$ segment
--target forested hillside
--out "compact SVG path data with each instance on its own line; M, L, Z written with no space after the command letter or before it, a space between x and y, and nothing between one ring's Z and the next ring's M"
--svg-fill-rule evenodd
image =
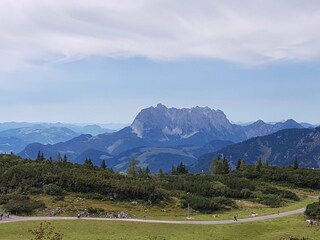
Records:
M7 196L1 204L8 204L11 195L19 194L24 195L44 194L57 196L61 196L73 193L85 194L90 197L115 201L140 201L152 204L158 204L169 201L173 198L178 199L182 208L187 207L188 202L196 210L204 212L211 212L215 210L237 208L234 200L241 199L259 203L273 207L285 205L287 201L298 201L299 197L294 193L288 190L279 189L267 183L273 181L311 188L320 189L320 176L318 170L271 167L262 165L258 168L257 166L243 166L232 172L227 164L227 171L212 171L213 175L201 174L189 174L186 166L182 163L172 169L172 174L163 174L161 170L155 175L150 174L150 170L138 168L132 160L127 174L114 173L111 169L106 169L105 165L95 168L89 158L84 164L73 164L63 160L51 160L39 159L35 161L23 159L14 155L0 155L0 189L2 196Z

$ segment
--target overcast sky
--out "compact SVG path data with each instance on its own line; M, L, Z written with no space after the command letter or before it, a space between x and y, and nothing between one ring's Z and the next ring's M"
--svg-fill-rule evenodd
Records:
M131 122L140 109L161 103L171 107L184 107L205 106L223 110L230 120L245 122L257 120L276 121L292 118L298 121L320 123L319 105L320 101L320 1L272 0L267 1L251 0L235 1L159 0L79 0L69 1L31 0L18 1L0 0L0 11L0 121L65 122L92 123Z

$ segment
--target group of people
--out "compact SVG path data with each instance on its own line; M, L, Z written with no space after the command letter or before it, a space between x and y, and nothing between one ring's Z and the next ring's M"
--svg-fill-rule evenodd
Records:
M0 219L2 222L4 215L4 213L0 213ZM7 219L8 218L10 217L10 213L8 212L6 215Z

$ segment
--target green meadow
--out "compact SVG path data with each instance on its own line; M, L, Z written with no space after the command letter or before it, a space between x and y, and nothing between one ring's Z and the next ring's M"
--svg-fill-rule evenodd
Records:
M228 240L226 239L245 240L251 239L258 240L269 240L289 239L290 236L299 237L306 237L313 240L320 239L320 227L310 227L306 225L303 214L277 219L247 223L237 223L229 225L182 225L164 224L142 223L121 222L111 221L99 221L77 220L61 221L59 220L51 221L52 225L58 231L64 234L64 240L105 240L109 239L116 240L124 239L141 240L172 240L201 239L205 240L220 239ZM0 240L28 240L32 239L32 235L27 230L33 229L40 225L40 221L34 221L30 222L26 222L8 223L0 224Z

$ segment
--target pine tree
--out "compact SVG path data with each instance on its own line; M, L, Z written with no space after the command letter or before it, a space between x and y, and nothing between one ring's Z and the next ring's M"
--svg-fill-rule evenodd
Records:
M160 167L157 173L157 176L162 177L164 175L163 172L162 168Z
M229 162L228 164L228 159L225 157L224 156L223 163L223 174L228 174L230 171Z
M242 160L240 159L238 159L236 167L236 170L240 170Z
M63 161L63 162L67 163L65 162L68 162L68 159L66 154L64 154Z
M127 171L127 173L129 176L136 177L138 173L138 169L139 170L137 166L137 161L135 157L131 158Z
M101 168L105 170L106 170L107 166L106 165L105 159L103 159L101 164Z
M298 169L299 167L297 156L294 160L293 167L293 169Z
M245 161L243 160L242 159L240 165L239 169L240 171L244 171L246 167Z
M180 162L180 165L179 163L176 169L177 174L187 174L188 172L187 168L186 167L183 162Z
M149 176L147 175L151 174L151 172L148 166L145 168L145 175Z
M213 159L210 166L210 170L211 174L215 175L216 174L223 174L224 172L224 168L223 163L219 158L217 159Z
M86 158L84 162L84 165L89 167L93 167L93 163L91 159L90 158Z
M42 151L40 158L41 161L45 161L44 153Z
M172 176L173 175L177 174L177 170L174 165L172 165L171 172Z
M41 153L39 149L36 160L39 161L41 160Z
M260 174L261 173L262 163L261 159L260 158L256 161L255 170L256 172Z

